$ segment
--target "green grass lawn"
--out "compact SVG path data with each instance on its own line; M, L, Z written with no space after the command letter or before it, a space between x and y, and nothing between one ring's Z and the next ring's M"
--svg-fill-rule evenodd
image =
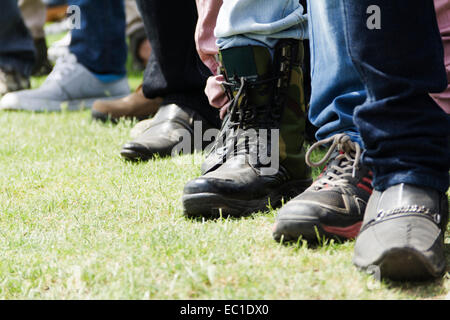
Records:
M225 219L214 221L190 221L182 216L181 197L184 183L200 174L201 154L190 155L141 163L128 163L120 158L119 151L122 144L128 141L133 123L125 121L115 126L93 122L88 111L56 114L35 114L19 112L0 112L0 299L444 299L450 290L450 274L435 282L402 284L384 281L375 289L370 276L358 270L351 264L354 242L337 243L332 240L312 249L301 242L296 245L280 245L271 239L271 230L277 211L257 214L243 219ZM133 74L131 81L133 88L139 84L141 74ZM447 234L447 261L450 266L450 238ZM35 79L36 86L43 79Z

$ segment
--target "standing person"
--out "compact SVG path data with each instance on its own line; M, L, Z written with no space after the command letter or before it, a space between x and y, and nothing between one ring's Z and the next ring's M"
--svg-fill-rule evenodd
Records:
M356 243L354 263L362 269L378 265L384 277L414 279L440 276L445 269L443 238L448 218L448 205L445 193L449 185L448 171L450 163L447 139L450 129L449 118L429 96L428 92L441 92L446 86L446 81L441 44L432 1L414 0L413 20L410 11L405 12L396 4L381 0L374 2L383 14L383 28L374 30L367 27L367 12L373 1L340 0L340 1L309 2L311 48L312 54L312 91L310 119L318 127L317 138L322 140L309 151L321 145L331 145L326 157L317 164L308 159L310 165L328 164L322 174L309 189L291 201L280 211L274 231L275 239L295 240L302 236L310 239L317 233L331 236L354 237L363 226ZM251 181L252 176L241 171L239 180L223 174L219 177L204 176L185 185L185 196L198 195L191 205L184 202L186 213L211 215L217 209L227 208L226 202L201 204L203 194L232 189L236 181ZM258 41L252 32L241 32L238 38L222 31L226 25L237 26L239 22L250 28L261 12L260 2L246 2L245 7L252 13L240 17L242 1L224 1L218 21L216 31L219 46L236 43L243 39L249 42ZM255 186L238 189L237 195L255 200ZM243 64L232 69L234 73L244 72ZM258 209L254 202L246 201L247 205ZM267 25L273 25L277 20L266 20ZM295 12L295 8L291 8L286 17ZM270 38L276 33L264 34Z
M411 9L406 12L396 3L385 0L372 1L340 0L342 1L310 2L311 39L314 52L320 55L328 48L340 48L349 53L351 64L359 78L355 85L363 84L368 98L353 107L353 119L365 150L359 162L349 162L353 168L358 168L361 164L373 170L373 179L361 182L360 188L365 187L371 181L374 188L364 213L364 220L355 245L354 264L362 269L378 267L382 276L394 279L412 280L441 276L445 269L444 236L448 219L448 201L445 193L448 189L450 160L447 139L450 133L450 119L429 96L429 92L441 92L447 85L443 59L443 51L432 0L416 0L408 3ZM309 207L304 195L299 195L280 211L274 231L275 238L295 239L310 232L317 225L330 234L340 234L346 231L345 218L348 213L338 211L328 218L323 209L314 211ZM336 166L324 172L328 177L317 191L323 195L330 189L340 185L342 181L332 179L337 175L342 175ZM369 6L381 14L382 28L369 29L367 25ZM313 21L328 21L331 30L342 30L325 39ZM313 100L326 95L326 87L314 85L318 64L313 71ZM343 196L341 203L342 209L355 210ZM341 222L326 230L323 226L337 220L340 212ZM346 58L342 56L336 59L340 67ZM343 85L347 77L342 77L335 86ZM334 140L333 147L342 144L342 139ZM339 34L343 34L344 42L338 43ZM346 76L351 69L346 68ZM353 177L349 170L348 177Z
M80 10L81 29L72 29L72 38L69 49L71 54L60 59L44 83L38 89L15 92L5 95L0 102L0 108L4 109L38 111L59 111L65 108L69 110L78 110L84 108L90 108L95 100L102 98L115 99L129 94L129 88L126 76L125 66L127 55L127 48L125 40L125 17L123 0L100 0L96 1L84 0L71 0L69 4L79 6Z
M6 0L2 2L2 10L0 10L0 21L2 25L0 29L0 97L9 92L16 91L29 88L30 84L29 80L35 60L35 53L32 39L24 23L16 0Z
M221 64L223 83L227 88L227 95L233 99L224 122L215 147L207 157L202 167L203 176L187 183L184 189L183 202L185 214L190 217L201 215L211 217L226 215L241 216L260 210L265 210L270 201L271 206L278 206L284 198L290 197L301 192L310 185L310 172L304 163L303 134L305 127L305 114L306 110L303 86L303 45L300 40L307 35L307 19L302 6L295 0L281 2L265 1L257 1L258 10L254 10L256 2L249 0L224 0L220 10L215 31ZM258 148L259 140L267 138L268 146ZM212 104L219 106L225 102L210 98ZM266 156L270 157L269 162L261 160ZM252 137L245 136L252 132L257 133ZM278 132L280 137L280 144L276 136Z
M438 22L444 46L445 56L445 62L447 73L447 77L449 84L450 82L450 2L445 0L435 0L435 4ZM439 94L433 94L432 96L439 105L445 110L447 114L450 114L450 84L445 91Z
M162 156L170 156L183 137L183 133L187 132L192 136L194 132L194 122L201 122L203 131L219 126L218 112L209 106L208 100L203 91L207 80L211 73L201 61L196 51L194 36L197 17L195 2L191 1L178 0L174 2L163 2L156 0L137 1L152 49L152 54L145 71L142 92L147 99L163 98L160 106L150 125L140 136L122 147L121 154L127 160L148 160L157 155ZM173 21L177 21L180 28L173 28ZM178 9L173 11L174 6Z
M33 38L36 55L36 61L33 68L32 73L33 76L40 76L49 74L52 70L52 66L48 59L47 52L47 46L45 37L44 26L46 19L46 5L40 0L20 0L19 5L25 24L29 30Z

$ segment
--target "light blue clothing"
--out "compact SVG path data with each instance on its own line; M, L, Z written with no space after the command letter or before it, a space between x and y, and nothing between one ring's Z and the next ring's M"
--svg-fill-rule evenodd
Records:
M366 90L354 65L347 51L342 8L340 1L331 1L316 0L308 2L309 24L311 56L311 67L312 89L309 114L309 118L312 124L319 128L316 134L316 139L321 140L339 133L347 133L353 141L362 145L360 135L354 123L353 118L354 109L365 102L367 97Z
M274 48L279 39L287 38L300 39L304 39L308 37L308 30L307 15L304 14L304 8L300 5L298 0L223 0L223 4L219 13L215 30L215 35L217 39L217 45L221 50L233 47L252 45L266 46L270 48Z

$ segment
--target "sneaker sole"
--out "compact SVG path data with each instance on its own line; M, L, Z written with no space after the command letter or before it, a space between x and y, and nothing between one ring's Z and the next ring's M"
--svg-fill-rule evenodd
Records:
M39 106L30 107L26 108L26 102L18 106L9 107L7 106L2 107L1 109L7 111L27 111L40 113L41 112L51 112L72 111L79 111L91 109L95 101L100 100L114 100L123 98L128 95L119 95L121 96L100 97L85 99L77 99L66 101L51 101L53 100L46 101L42 101ZM36 104L36 100L32 102Z
M286 242L298 241L300 237L308 241L318 241L323 238L329 239L330 238L335 238L339 240L355 239L358 234L362 224L361 220L352 223L344 227L338 227L325 225L321 223L319 219L302 220L298 219L294 220L283 219L277 221L273 229L273 237L275 241L279 242L282 240Z
M383 254L381 258L372 265L379 267L380 275L381 278L387 278L396 281L424 281L436 278L442 277L445 271L445 258L443 258L441 262L442 266L438 271L434 268L426 257L419 251L412 248L393 248ZM361 269L366 271L369 267L359 267Z
M312 180L297 180L286 184L280 188L279 192L273 193L266 197L252 200L243 200L230 198L214 193L203 193L183 195L182 199L185 216L191 218L205 217L206 218L215 218L231 216L232 217L243 217L259 211L267 211L270 204L274 208L280 207L283 198L287 201L301 193L311 185Z

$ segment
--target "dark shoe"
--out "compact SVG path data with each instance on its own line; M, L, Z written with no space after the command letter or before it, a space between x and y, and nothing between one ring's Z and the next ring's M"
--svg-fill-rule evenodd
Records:
M348 239L356 237L361 227L367 202L372 192L372 173L359 163L361 150L359 145L351 141L349 135L339 134L317 143L311 147L307 154L307 163L311 166L321 166L331 157L323 172L310 188L286 204L279 212L273 232L273 236L276 241L296 241L301 237L310 241L318 240L318 237L334 237ZM312 151L323 145L333 142L325 158L318 163L311 163L310 158Z
M444 236L448 220L448 200L446 195L435 190L404 184L400 184L387 189L383 192L374 191L366 210L363 227L356 241L353 263L359 268L364 269L378 267L382 278L389 278L393 280L425 280L431 278L441 277L445 271L446 263L444 252Z
M151 125L137 138L133 141L126 144L122 147L121 156L128 160L139 160L143 161L151 159L156 155L163 157L169 156L181 153L193 152L196 146L194 144L194 121L201 125L201 135L206 130L211 128L211 125L196 112L184 106L180 106L176 104L168 104L160 107L152 121ZM200 149L206 146L202 144ZM186 143L186 139L191 140Z
M121 118L135 118L139 120L144 120L155 114L158 110L161 104L162 98L148 99L144 96L141 85L135 92L126 97L116 100L98 100L93 104L92 111L92 117L97 120L104 121L110 120L114 122L118 121Z
M301 192L311 184L310 172L304 162L303 136L304 130L305 110L301 67L303 47L298 41L281 41L276 51L274 61L265 47L239 47L221 51L220 55L229 95L233 101L229 113L225 119L220 133L215 145L202 166L203 176L189 182L185 185L183 198L184 214L189 217L203 216L209 218L224 216L243 216L259 211L266 211L269 205L275 208L281 205L283 199L288 199ZM272 143L272 129L280 134ZM260 135L261 130L267 130L267 140ZM269 157L270 162L260 161L263 154ZM272 145L279 154L272 159ZM253 128L256 134L247 136Z
M30 88L30 81L28 77L26 77L19 73L14 71L8 71L0 69L0 97L5 94L11 92L23 90Z
M50 63L48 59L47 52L48 49L46 43L46 39L44 38L40 38L38 39L34 39L34 43L36 52L36 61L34 66L32 70L32 75L37 77L47 75L52 71L53 67L51 63Z

